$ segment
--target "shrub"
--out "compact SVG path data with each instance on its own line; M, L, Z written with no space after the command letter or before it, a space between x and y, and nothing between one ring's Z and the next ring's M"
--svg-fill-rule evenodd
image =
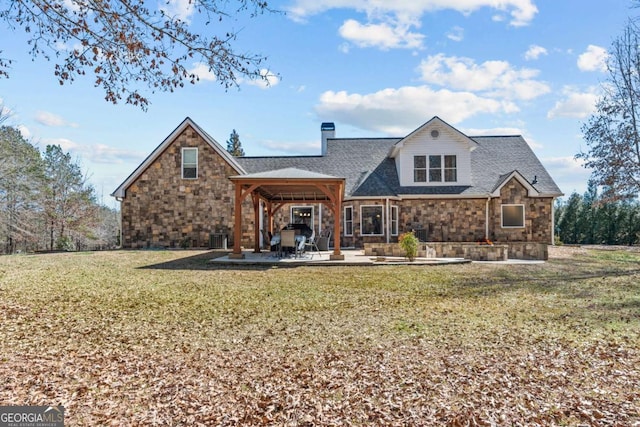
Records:
M401 247L405 252L405 256L412 262L416 257L418 248L418 239L415 235L413 231L402 234L399 238L399 243Z

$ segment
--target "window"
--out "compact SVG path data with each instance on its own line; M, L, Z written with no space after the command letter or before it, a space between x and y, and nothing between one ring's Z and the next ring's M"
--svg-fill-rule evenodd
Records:
M197 179L198 159L198 148L182 148L182 179Z
M383 206L379 206L361 206L361 221L360 225L361 231L361 235L383 235Z
M390 233L393 237L398 235L398 206L391 206L391 210L390 215L391 215L390 222L391 229Z
M290 213L291 223L296 224L306 224L309 228L313 229L314 219L314 211L313 206L301 207L303 206L293 206Z
M426 182L427 180L426 156L423 155L419 156L414 156L414 182Z
M457 182L457 160L455 155L444 155L444 172L445 182Z
M353 208L352 206L348 206L344 208L344 235L347 236L352 236L353 234Z
M437 155L430 155L429 158L429 182L442 182L442 161L441 156Z
M502 228L524 228L524 205L508 205L504 204L506 205L502 205Z

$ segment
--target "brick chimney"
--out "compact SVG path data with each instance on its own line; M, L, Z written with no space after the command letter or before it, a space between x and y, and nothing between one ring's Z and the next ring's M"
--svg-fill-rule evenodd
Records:
M335 138L335 124L332 122L323 122L321 125L321 156L325 156L327 152L327 139L331 138Z

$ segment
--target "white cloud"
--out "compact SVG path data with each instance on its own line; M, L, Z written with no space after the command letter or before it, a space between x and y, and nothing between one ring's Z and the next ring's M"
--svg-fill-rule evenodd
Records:
M194 2L193 0L162 0L161 5L159 9L167 15L167 16L187 22L189 22L191 17L195 11Z
M569 87L565 87L563 90L563 98L556 102L554 106L547 114L547 118L551 119L564 117L565 118L575 118L582 119L587 117L595 111L597 101L599 97L596 88L591 88L586 92L580 92L573 88Z
M582 71L595 71L606 72L607 70L606 61L607 63L608 54L606 49L595 45L589 45L584 53L580 54L577 61L578 68Z
M542 55L547 55L548 53L547 49L541 46L535 45L531 45L527 51L524 56L526 60L536 60Z
M385 50L397 48L415 49L422 47L424 35L410 31L410 25L400 24L395 25L388 23L372 24L374 23L362 24L355 20L349 19L343 23L339 30L339 34L345 39L357 46L362 48L371 47L376 47Z
M287 9L288 15L291 19L302 21L311 16L334 8L352 9L366 13L368 17L394 16L398 21L419 19L423 14L440 10L454 10L464 14L469 14L481 8L491 8L503 13L508 13L511 17L510 25L515 26L528 25L539 11L532 0L400 0L391 1L351 0L293 0L292 4Z
M249 85L256 86L262 89L267 89L275 86L279 84L280 78L269 70L265 69L260 69L260 78L252 80L248 79L241 79L238 83L245 83Z
M46 145L59 145L65 152L69 152L78 156L84 160L90 161L94 163L109 164L122 164L130 162L139 163L145 158L146 153L137 150L133 150L117 148L102 144L80 144L69 139L65 138L55 138L51 139L44 139L43 142Z
M548 171L563 192L567 196L574 191L582 194L586 189L587 183L592 172L588 169L583 167L583 161L572 157L550 157L541 159L542 163Z
M23 138L27 139L27 140L31 138L32 134L31 132L26 126L22 125L18 125L17 128L20 132L23 137Z
M329 118L361 128L393 135L403 135L414 129L423 122L425 117L438 115L453 125L475 115L485 113L491 114L516 112L519 108L511 102L482 97L469 92L454 92L445 89L434 90L427 86L403 87L397 89L385 89L371 94L350 94L345 91L336 92L328 91L322 94L316 110L319 116Z
M538 70L526 68L518 69L513 67L506 61L487 61L479 65L469 58L459 57L448 57L443 54L438 54L427 58L421 62L419 69L422 75L422 80L428 83L449 87L456 90L479 92L491 97L502 97L508 99L530 100L551 91L546 83L534 79L539 74Z
M188 70L188 73L195 75L200 81L216 81L217 79L216 75L212 72L206 64L201 62L194 63L192 68Z
M447 33L447 38L454 41L459 42L463 40L464 38L464 31L463 27L455 26Z
M76 123L69 122L60 116L50 112L42 111L38 111L35 117L35 121L45 126L54 127L77 127L80 126Z

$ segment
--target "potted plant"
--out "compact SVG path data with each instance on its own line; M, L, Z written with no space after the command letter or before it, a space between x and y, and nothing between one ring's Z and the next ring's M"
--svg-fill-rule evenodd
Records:
M402 234L399 237L399 242L400 246L404 251L406 256L410 261L414 261L416 257L418 248L418 239L415 235L413 231Z

